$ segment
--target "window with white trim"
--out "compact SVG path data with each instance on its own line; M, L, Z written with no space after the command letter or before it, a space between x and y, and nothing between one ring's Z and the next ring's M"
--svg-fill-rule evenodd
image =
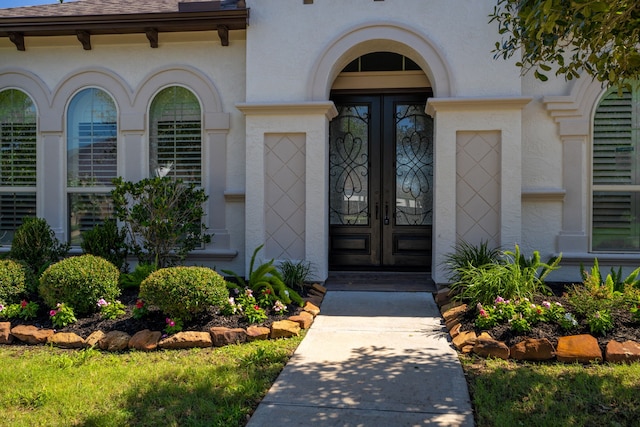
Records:
M188 183L201 184L202 156L201 144L202 140L202 128L201 107L198 99L190 90L180 86L171 86L160 91L154 98L150 107L150 176L170 176L181 179Z
M20 226L24 217L31 216L36 216L36 119L37 115L35 106L28 94L16 89L7 89L0 92L0 245L9 245L12 241L15 230Z
M616 89L608 90L598 104L594 117L593 131L592 234L591 246L593 251L606 252L640 252L640 88L636 86L631 90L624 89L620 95Z
M88 88L79 92L72 98L67 111L67 198L69 218L68 227L70 244L75 245L81 244L81 234L111 216L112 210L110 192L112 188L112 179L117 177L117 112L115 103L110 95L104 91L96 88Z

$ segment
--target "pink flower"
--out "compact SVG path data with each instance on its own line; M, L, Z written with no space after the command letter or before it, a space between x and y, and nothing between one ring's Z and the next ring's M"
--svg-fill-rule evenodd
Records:
M542 305L546 308L549 309L551 306L551 304L547 301L543 301Z
M174 325L175 327L175 322L174 321L170 321L169 324L169 326L173 327Z
M141 309L144 307L144 301L140 299L139 298L136 302L136 308Z
M108 302L102 298L100 298L97 302L97 306L100 307L107 306L108 304Z
M56 315L57 313L57 311L55 310L50 310L49 315L52 317Z
M27 301L26 300L22 300L21 303L21 307L24 308L28 305Z
M502 297L498 296L495 300L496 305L497 304L500 303L504 303L505 301Z
M488 316L487 312L483 309L480 309L480 315L483 317L488 317Z
M170 318L166 318L165 321L166 323L170 323L171 321L171 319Z

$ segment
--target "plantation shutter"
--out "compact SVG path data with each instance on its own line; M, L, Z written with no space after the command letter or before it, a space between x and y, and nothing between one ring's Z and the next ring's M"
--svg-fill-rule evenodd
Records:
M593 190L592 231L592 249L599 251L640 251L640 217L640 190L639 143L638 91L624 90L619 97L617 90L612 90L605 95L598 106L594 117L593 136Z
M150 111L150 172L152 176L171 176L197 185L201 185L202 145L201 108L197 97L188 89L178 86L174 86L162 90L153 100Z
M27 94L15 89L0 91L0 244L10 244L15 231L22 223L23 217L36 215L36 111L33 102Z
M112 216L112 207L110 193L113 178L117 177L117 112L116 105L109 93L97 88L87 88L77 93L70 102L67 113L67 175L68 241L73 245L81 245L83 233Z

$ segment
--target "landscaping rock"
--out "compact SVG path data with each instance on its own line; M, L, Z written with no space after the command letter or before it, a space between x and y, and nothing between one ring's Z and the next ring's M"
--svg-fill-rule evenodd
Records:
M19 325L11 329L11 333L14 337L23 342L34 345L39 344L45 344L49 338L54 334L54 330L50 329L40 329L32 325Z
M97 330L93 332L85 339L85 343L87 347L91 347L91 348L95 347L99 345L99 341L104 338L106 334L102 331L101 330Z
M305 304L308 302L315 306L317 307L315 308L320 307L320 306L324 298L316 295L309 295L304 298Z
M249 326L246 331L247 337L247 341L251 342L257 340L267 340L271 332L269 328L257 326Z
M313 315L314 317L320 314L320 308L316 305L309 301L307 301L303 307L303 311L307 312Z
M450 322L451 320L455 320L459 319L465 315L467 308L467 304L458 305L453 307L442 313L442 316L446 323Z
M221 347L226 345L233 344L243 343L247 341L247 334L245 330L241 328L233 328L233 329L225 327L212 327L209 331L213 342L213 346L217 347Z
M605 351L605 357L606 361L616 363L630 363L636 361L640 361L640 343L628 340L622 343L613 340L608 342Z
M99 340L98 345L100 349L111 352L116 352L126 350L128 346L131 336L125 332L121 331L111 331L106 333L103 338Z
M588 334L584 334L580 335L576 335L563 337L559 337L556 353L556 357L558 361L568 363L589 363L593 361L602 361L603 357L597 339Z
M436 293L434 298L437 305L440 307L450 303L452 297L450 288L446 287L441 289Z
M158 347L164 349L173 349L196 348L204 348L213 346L211 335L209 332L200 332L188 331L186 332L180 332L163 339L158 342Z
M541 339L529 338L512 346L510 350L511 357L516 360L540 361L553 359L555 356L555 350L551 342L547 338Z
M60 348L73 349L83 348L86 346L85 341L83 338L74 333L68 332L58 332L60 333L55 333L48 339L48 343Z
M311 286L311 289L322 294L322 295L326 294L327 290L326 287L316 283Z
M459 335L462 324L458 323L455 325L450 329L449 328L449 333L452 339Z
M0 344L11 344L13 341L13 335L11 335L11 323L9 322L0 322Z
M301 329L309 329L309 328L312 324L314 320L314 318L312 314L304 311L300 313L300 314L292 316L289 317L288 320L298 323Z
M161 331L150 331L149 329L145 329L134 334L131 338L128 343L128 347L136 350L143 351L153 351L158 347L158 343L162 335Z
M508 347L505 343L501 342L489 337L482 336L477 339L475 344L473 347L473 352L479 356L487 358L490 357L503 359L505 360L509 358L510 351Z
M284 320L280 321L277 321L272 324L271 329L270 337L274 339L279 338L287 338L299 335L300 327L298 323L288 320Z
M471 346L472 351L477 339L476 333L472 331L461 331L452 341L454 345L458 350L462 350L463 347L467 346Z
M462 302L458 301L454 301L440 307L441 314L442 313L459 306L464 305Z

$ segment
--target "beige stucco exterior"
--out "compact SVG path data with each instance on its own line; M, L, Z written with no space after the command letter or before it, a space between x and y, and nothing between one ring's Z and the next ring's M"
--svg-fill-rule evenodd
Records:
M544 258L562 252L569 263L552 277L561 280L577 280L579 261L590 263L589 238L591 121L594 107L603 91L600 85L583 78L574 83L551 79L545 84L519 72L514 60L494 59L491 51L499 36L487 17L496 2L468 0L453 3L449 0L317 0L308 5L301 0L246 0L251 15L247 31L230 31L230 46L223 46L214 32L160 34L159 48L153 50L143 35L93 36L91 51L84 51L74 37L43 37L26 39L27 49L20 53L8 39L0 39L0 89L17 88L31 95L38 109L38 215L46 218L61 240L67 239L65 191L66 157L64 115L68 100L83 87L99 87L113 96L119 112L118 173L130 181L146 177L148 166L148 108L153 95L170 84L184 85L197 95L203 108L203 186L209 195L206 222L215 235L212 244L194 253L192 262L244 272L255 247L269 241L263 256L270 259L299 258L312 262L316 279L325 280L328 274L328 123L337 113L328 95L343 67L362 54L391 50L418 63L424 74L419 80L429 82L434 95L424 108L435 120L434 172L433 277L439 284L447 281L443 258L461 238L487 239L508 249L519 243L525 251L539 250ZM269 169L271 153L282 140L298 154L292 173L305 184L295 190L303 199L290 210L292 225L279 236L281 223L272 214L280 214L268 186L280 186L282 178ZM491 201L488 207L469 205L473 195L459 193L464 180L462 151L473 151L476 143L488 143L493 157L473 163L476 168L494 164L490 187L471 189ZM492 216L476 228L461 216L478 211ZM613 262L632 264L640 259L637 255L606 255Z

